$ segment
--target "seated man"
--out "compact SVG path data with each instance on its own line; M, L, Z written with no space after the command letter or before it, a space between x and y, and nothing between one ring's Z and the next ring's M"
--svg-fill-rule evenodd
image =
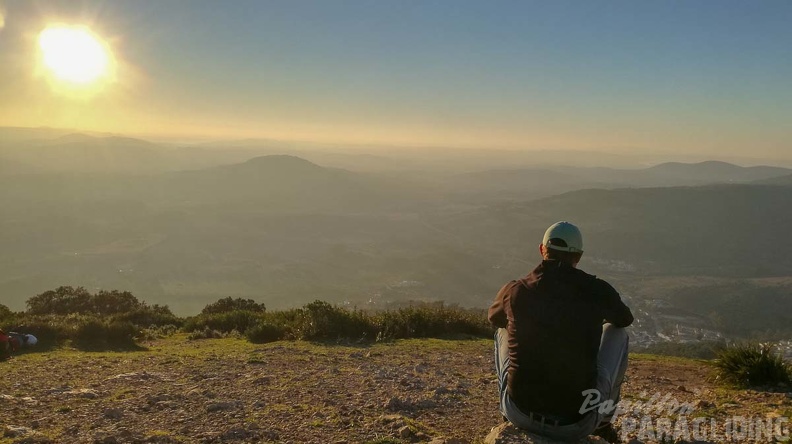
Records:
M524 278L507 283L499 292L489 311L489 320L498 329L495 336L496 369L500 384L500 410L503 416L519 428L554 439L574 441L593 433L611 442L619 442L610 422L613 410L604 412L584 406L587 396L591 399L592 389L596 389L600 402L611 400L613 406L618 402L620 386L627 366L628 337L623 328L632 324L633 316L614 288L605 282L576 268L583 252L582 235L577 227L567 222L558 222L547 230L539 249L543 262Z

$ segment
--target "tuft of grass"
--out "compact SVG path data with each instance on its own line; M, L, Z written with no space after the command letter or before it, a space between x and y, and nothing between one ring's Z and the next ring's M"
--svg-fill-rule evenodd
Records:
M715 365L718 370L720 378L725 381L743 387L753 387L783 384L789 384L792 369L774 349L771 344L762 343L760 344L739 344L726 347L719 352Z
M224 333L213 329L208 326L204 326L202 329L198 329L191 331L187 337L188 340L213 339L217 339L226 337Z

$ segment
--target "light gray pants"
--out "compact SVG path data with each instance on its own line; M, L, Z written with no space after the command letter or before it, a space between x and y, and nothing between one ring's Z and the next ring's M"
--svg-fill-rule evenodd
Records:
M598 409L594 409L585 414L581 420L573 424L557 426L553 423L543 422L521 411L507 392L507 374L510 363L508 345L508 333L506 329L498 329L495 334L495 364L499 382L501 414L517 427L547 437L564 441L574 441L585 437L592 433L597 426L610 421L613 415L613 410L601 413ZM604 324L603 328L597 363L598 375L595 388L598 392L600 402L610 400L614 406L619 402L621 385L627 368L628 352L628 336L624 328L617 328L610 324ZM581 408L586 395L581 394Z

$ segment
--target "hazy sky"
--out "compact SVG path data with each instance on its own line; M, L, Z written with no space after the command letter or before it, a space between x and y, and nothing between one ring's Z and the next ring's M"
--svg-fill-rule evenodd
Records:
M0 32L0 125L68 127L149 135L282 138L320 141L461 146L632 150L792 158L792 1L738 1L465 1L461 0L277 1L64 1L0 0L4 26ZM37 42L39 31L52 24L85 25L106 41L116 62L113 78L84 98L62 93L42 77Z

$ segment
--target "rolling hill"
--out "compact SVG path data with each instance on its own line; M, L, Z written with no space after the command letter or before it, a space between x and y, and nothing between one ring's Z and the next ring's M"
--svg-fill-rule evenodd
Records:
M601 189L688 186L722 184L754 183L758 181L769 184L791 174L792 170L786 168L766 166L745 167L723 162L709 161L697 163L685 163L671 162L640 169L620 169L599 167L579 168L562 168L556 167L534 168L521 168L479 171L449 176L443 184L448 197L455 200L473 200L477 202L486 202L530 200L560 194L571 191L589 188Z
M525 203L502 204L450 218L444 222L457 237L474 240L483 247L491 245L498 250L521 250L521 239L540 239L547 225L558 220L571 220L585 229L587 249L591 255L606 260L628 262L641 273L674 274L704 274L750 276L786 275L792 267L792 261L786 253L792 246L792 238L787 233L787 228L792 222L792 189L781 186L734 185L598 190L581 190Z

